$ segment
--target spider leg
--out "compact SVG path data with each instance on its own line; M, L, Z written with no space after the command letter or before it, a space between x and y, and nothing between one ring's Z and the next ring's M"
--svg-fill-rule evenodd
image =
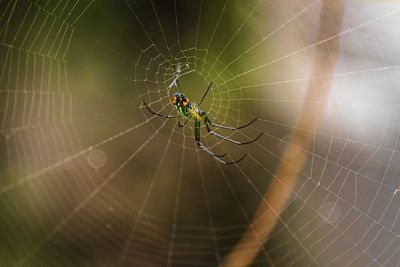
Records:
M221 155L216 154L211 151L203 145L200 141L200 123L201 121L195 118L195 140L200 148L202 149L215 158L220 161L223 162L219 159L218 158L220 157L224 157L227 153L225 153Z
M212 122L207 118L209 124L216 127L232 130L236 130L244 128L250 125L256 121L257 119L258 118L254 118L253 120L246 124L238 127L233 127L221 125L216 124Z
M190 115L185 121L182 125L179 120L178 122L178 126L180 127L184 127L187 123L192 117L192 115Z
M245 153L241 158L235 161L229 162L225 162L224 165L229 165L237 163L244 159L247 155L247 153Z
M225 165L228 165L237 163L244 159L247 155L247 153L246 153L239 159L235 161L227 162L224 161L219 158L220 157L222 157L216 155L203 145L200 141L196 141L200 148L202 149L210 155L212 156L218 161ZM227 154L225 152L225 154L223 156Z
M209 90L210 89L213 82L211 82L208 87L205 93L202 97L198 105L199 108L202 102L206 96Z
M247 153L245 153L242 157L235 161L230 162L226 162L220 159L220 157L222 157L226 155L227 153L222 154L224 155L217 155L215 154L206 147L200 142L200 125L201 121L195 118L195 140L200 148L212 156L218 161L225 165L228 165L237 163L244 159L247 155Z
M263 134L263 132L262 132L254 139L250 141L244 142L240 142L229 138L216 133L210 130L210 133L218 137L235 144L240 145L250 144L258 140Z
M149 111L151 113L154 115L155 115L165 118L175 118L179 116L175 115L165 115L154 112L146 103L143 98L143 103Z
M204 122L206 127L207 131L216 136L232 143L239 145L249 144L254 142L258 140L263 134L263 132L260 133L255 139L245 142L240 142L229 138L219 134L215 132L210 129L208 124L211 123L209 124L213 125L206 115L203 119Z
M219 161L223 163L225 162L218 158L226 156L227 153L225 153L221 155L219 155L215 154L206 147L199 141L196 141L199 147L210 155L212 156Z

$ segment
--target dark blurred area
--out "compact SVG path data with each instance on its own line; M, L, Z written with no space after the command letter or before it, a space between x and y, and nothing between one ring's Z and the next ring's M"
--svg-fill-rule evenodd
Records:
M0 1L0 251L0 266L216 266L229 253L246 229L274 173L303 102L314 47L317 43L321 1L137 1L75 0L45 1ZM326 114L315 114L324 118L322 127L316 132L312 147L304 147L309 156L295 189L270 238L260 251L253 266L314 266L330 264L336 266L386 263L388 267L400 259L400 253L390 251L398 243L397 230L398 194L393 194L399 186L398 151L398 70L393 67L400 57L390 40L397 34L390 31L391 16L358 30L357 26L386 14L392 7L377 7L362 1L349 1L344 19L341 46L338 58L332 96ZM195 144L193 120L183 128L177 127L177 120L152 116L142 104L143 99L156 111L165 114L176 114L170 100L178 88L171 85L177 67L181 68L179 83L184 93L195 103L199 101L210 82L214 83L202 106L215 123L236 126L244 124L256 117L258 121L242 131L218 130L222 134L236 140L249 140L264 132L259 141L248 146L237 146L210 135L202 125L201 141L215 153L228 153L226 160L233 160L248 152L248 157L237 165L223 166ZM323 45L329 46L329 36L324 36ZM373 59L369 50L380 51ZM387 39L375 36L376 32L382 33Z

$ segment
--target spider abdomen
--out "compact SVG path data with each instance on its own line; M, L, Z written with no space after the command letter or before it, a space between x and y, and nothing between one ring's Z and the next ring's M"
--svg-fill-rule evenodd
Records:
M185 118L189 117L192 113L193 107L188 97L187 97L182 93L175 93L172 100L173 103L180 115Z

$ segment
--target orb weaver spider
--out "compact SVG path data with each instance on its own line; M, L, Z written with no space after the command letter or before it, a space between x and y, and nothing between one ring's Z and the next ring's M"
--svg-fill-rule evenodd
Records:
M173 95L172 102L177 110L179 115L166 115L160 114L152 110L146 103L143 98L143 103L151 114L165 118L169 119L174 118L182 117L186 119L182 125L178 120L178 127L184 127L191 118L194 118L195 123L195 127L194 132L195 140L199 147L213 157L218 161L225 165L234 164L239 162L247 156L247 152L240 158L236 161L226 162L219 158L226 156L226 153L220 155L214 153L206 147L200 142L200 130L201 120L203 120L205 126L208 132L220 138L235 144L240 145L249 144L254 142L260 138L263 133L262 131L255 139L245 142L240 142L229 138L219 134L215 132L210 129L209 125L220 128L231 130L238 130L246 127L250 125L255 122L258 118L255 118L247 124L237 127L233 127L215 124L208 117L206 113L200 106L209 91L211 87L213 82L210 83L206 91L202 97L198 105L194 104L190 102L188 97L183 94L178 81L178 77L175 78L170 87L175 84L180 92L178 92Z

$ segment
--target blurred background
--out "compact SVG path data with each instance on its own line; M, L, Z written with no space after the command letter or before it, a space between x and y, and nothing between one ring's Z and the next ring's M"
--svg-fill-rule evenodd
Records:
M217 266L233 248L249 225L281 159L302 106L321 104L303 98L310 84L329 79L331 84L325 111L314 115L321 120L320 128L313 132L313 145L300 148L307 154L307 161L269 239L261 248L252 266L396 266L400 261L400 208L399 99L400 35L398 30L400 3L395 1L346 0L342 16L339 8L324 9L324 1L312 0L189 1L73 0L0 0L0 266ZM238 126L258 117L254 124L237 132L220 129L215 131L236 140L249 140L264 132L263 136L252 145L238 146L209 135L203 125L201 129L201 141L215 153L228 152L227 161L237 159L247 152L247 158L235 165L223 166L195 144L193 120L183 128L177 127L177 119L164 119L150 114L143 104L144 99L154 111L164 114L175 114L171 99L177 88L171 85L176 67L180 68L180 87L193 103L198 103L211 80L213 85L202 105L212 121L219 124ZM336 61L334 72L311 76L312 64L325 64L327 60ZM330 35L320 31L321 16L332 23L341 23L339 34ZM315 51L322 47L325 55L315 60ZM333 50L330 42L338 42L338 48Z

